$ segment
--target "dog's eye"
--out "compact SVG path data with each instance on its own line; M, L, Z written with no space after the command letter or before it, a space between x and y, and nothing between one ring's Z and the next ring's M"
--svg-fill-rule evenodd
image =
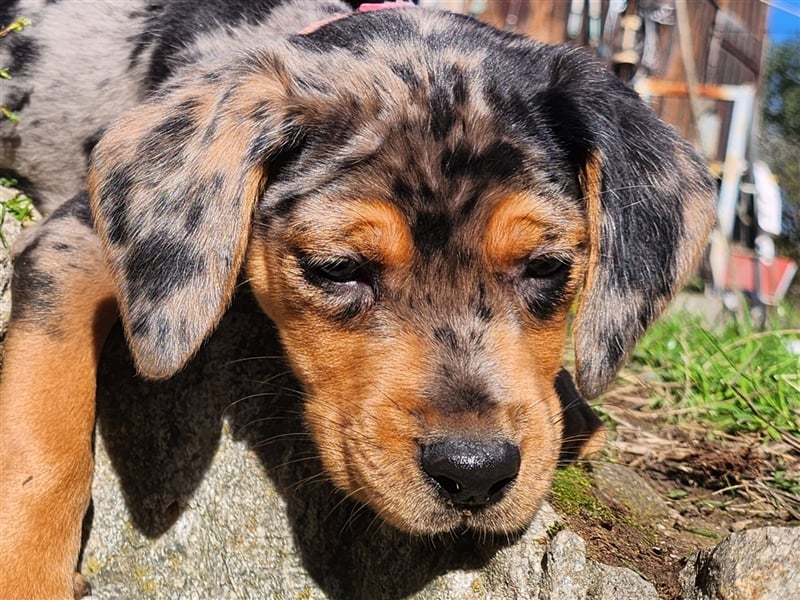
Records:
M528 278L541 279L546 279L555 277L565 272L570 267L570 263L566 260L560 257L554 256L544 256L529 260L525 266L524 276Z
M361 264L350 258L339 257L322 263L317 268L318 273L326 278L336 282L344 282L356 279Z
M335 257L330 259L318 260L311 260L305 261L304 268L309 275L318 280L339 283L343 283L359 281L364 278L364 271L362 262L349 257Z

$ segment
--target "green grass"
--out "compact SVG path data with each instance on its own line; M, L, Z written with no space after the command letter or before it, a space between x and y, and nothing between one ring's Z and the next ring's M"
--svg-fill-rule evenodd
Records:
M593 492L592 477L580 465L572 465L558 469L551 486L551 500L556 509L564 513L572 516L591 519L595 521L611 521L613 516L609 508L599 500Z
M787 434L794 436L800 435L800 326L800 314L783 306L783 318L777 318L763 331L756 331L748 320L731 321L723 327L712 330L705 325L701 318L685 313L669 315L655 324L636 349L632 358L632 365L655 374L657 380L665 384L666 398L657 400L670 406L685 409L695 417L726 433L751 432L777 439Z
M4 221L7 214L23 225L33 220L34 216L34 207L33 202L28 196L21 192L17 192L15 195L8 199L0 202L0 227ZM0 177L0 186L9 188L13 188L17 180ZM2 230L0 230L0 242L4 246L8 247L8 243L3 235Z

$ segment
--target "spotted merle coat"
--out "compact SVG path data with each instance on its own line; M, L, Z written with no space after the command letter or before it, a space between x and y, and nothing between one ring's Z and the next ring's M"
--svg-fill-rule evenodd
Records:
M0 57L15 77L3 86L3 102L20 115L19 123L0 122L0 167L18 174L50 215L17 249L13 315L2 382L0 440L17 458L2 462L0 520L15 523L0 543L3 556L12 556L0 595L68 596L91 474L91 438L97 355L110 325L120 316L137 366L145 377L168 378L189 360L223 315L242 270L266 314L275 323L293 371L306 390L305 418L331 480L403 530L431 534L461 527L505 532L525 527L539 507L563 445L598 426L586 412L563 410L580 399L560 364L572 307L578 389L592 399L608 386L634 344L683 282L703 247L713 214L713 187L699 158L629 90L579 49L544 45L493 29L463 16L408 7L355 14L338 1L176 0L77 3L22 0L0 5L0 22L24 12L35 24L4 41ZM48 408L54 401L71 406L71 419L56 418ZM69 489L67 502L55 491Z

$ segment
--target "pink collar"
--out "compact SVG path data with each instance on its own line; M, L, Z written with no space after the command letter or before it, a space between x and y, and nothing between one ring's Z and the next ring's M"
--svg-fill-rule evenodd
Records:
M357 12L372 12L370 11L398 8L411 7L415 6L414 3L408 0L390 0L382 3L369 3L361 4L357 10Z
M370 12L380 10L399 8L414 7L415 5L410 0L391 0L381 3L366 3L360 5L356 12ZM351 15L345 14L338 14L329 18L310 24L299 32L300 35L305 35L313 32L325 25L344 18Z

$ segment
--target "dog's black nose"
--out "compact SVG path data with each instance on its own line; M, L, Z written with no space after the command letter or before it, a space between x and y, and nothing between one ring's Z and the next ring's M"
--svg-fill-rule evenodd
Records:
M432 442L422 446L421 463L423 469L437 485L440 492L447 499L460 506L479 507L494 503L502 497L503 493L516 477L520 466L520 455L518 446L504 440L484 440L457 438L449 438Z

